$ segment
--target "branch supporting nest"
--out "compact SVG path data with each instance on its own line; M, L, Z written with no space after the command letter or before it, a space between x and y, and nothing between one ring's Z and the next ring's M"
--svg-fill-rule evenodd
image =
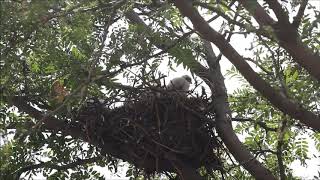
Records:
M75 121L81 124L82 130L86 135L89 142L96 144L101 148L103 153L110 154L107 149L118 149L117 153L112 152L114 156L134 164L138 167L145 170L146 173L163 172L176 172L176 166L175 162L182 162L194 169L205 167L213 170L221 168L221 163L215 150L219 148L214 130L214 114L204 110L209 106L208 100L196 98L188 98L184 95L172 92L158 93L144 92L131 99L127 99L127 103L114 109L108 109L98 101L93 101L79 111L77 118L75 116Z

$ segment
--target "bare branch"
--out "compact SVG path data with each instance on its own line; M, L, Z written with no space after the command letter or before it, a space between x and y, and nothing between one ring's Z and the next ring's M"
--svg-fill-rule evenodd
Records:
M250 58L244 58L244 59L253 63L258 67L264 72L269 75L271 75L273 74L269 71L255 60Z

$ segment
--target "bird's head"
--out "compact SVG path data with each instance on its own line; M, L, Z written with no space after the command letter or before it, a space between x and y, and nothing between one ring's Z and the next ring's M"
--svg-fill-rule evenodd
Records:
M191 84L192 82L192 80L190 76L189 75L186 75L182 76L185 80Z

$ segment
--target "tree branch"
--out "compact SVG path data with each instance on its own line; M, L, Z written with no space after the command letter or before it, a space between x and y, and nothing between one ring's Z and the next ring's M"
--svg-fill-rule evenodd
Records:
M235 20L234 20L227 15L219 9L209 5L205 3L199 2L195 2L192 4L197 5L201 6L200 7L208 9L214 12L218 15L222 17L230 23L238 26L245 29L246 28L245 24L243 24Z
M101 154L105 154L107 153L118 158L128 160L126 159L131 159L124 154L119 153L119 151L123 151L118 147L111 145L113 144L106 143L101 146L100 142L98 141L90 141L90 143L86 133L82 131L80 127L76 124L68 123L60 120L51 116L42 115L44 114L31 106L28 102L27 98L23 97L13 97L9 100L9 104L16 106L19 110L26 113L37 120L38 121L43 120L43 122L42 127L48 130L56 132L56 131L60 131L65 135L70 135L74 138L80 139L93 145L101 147ZM127 146L122 147L125 149L130 148Z
M206 39L214 43L220 50L223 54L240 72L249 83L258 91L265 97L276 107L286 114L290 115L291 117L299 120L306 125L318 131L320 130L320 117L302 107L301 105L297 104L280 93L273 88L255 72L239 53L225 40L223 36L210 27L197 11L190 2L182 0L173 1L175 4L181 12L181 13L189 18L193 24L195 29ZM315 66L320 75L319 67Z
M273 20L266 12L263 7L261 7L259 3L257 1L245 0L238 0L253 16L262 28L262 26L270 26L274 24L275 24L274 18Z
M213 94L214 112L216 113L217 131L225 144L231 153L244 168L249 171L251 175L258 179L275 179L271 172L260 163L243 145L238 138L233 129L231 123L231 111L228 103L228 99L226 89L224 82L224 78L221 72L219 63L217 62L217 58L214 53L212 48L210 42L204 40L204 46L207 52L207 56L206 60L210 66L210 81L215 85L211 87Z
M232 121L241 122L251 122L251 123L259 125L261 127L267 131L277 131L277 128L274 128L268 127L266 123L262 121L258 121L248 118L232 118Z
M277 11L283 11L280 4L275 0L265 1L269 3L270 7L274 9L275 13L279 19L279 22L275 22L265 11L260 5L257 1L238 0L253 16L261 26L271 26L279 41L279 45L287 51L293 58L293 60L303 67L309 72L311 76L315 77L320 82L320 70L319 72L320 66L320 56L312 52L312 50L303 44L295 26L289 23L290 22L279 16L283 13Z
M280 179L282 180L286 180L285 167L284 163L283 162L283 158L282 154L284 141L284 137L287 123L287 121L285 118L283 121L282 119L281 125L279 129L278 136L277 150L276 153L279 169Z
M152 32L154 31L146 24L144 22L139 16L139 15L132 10L129 11L125 13L126 17L126 18L130 20L131 23L140 25L144 27L147 31ZM179 43L179 38L176 42L168 44L164 44L154 43L154 44L157 48L161 49L166 52L169 49L173 47L177 44ZM196 63L199 70L203 75L201 76L205 76L206 74L207 68L206 68L198 62L194 62ZM195 31L190 31L190 32L183 35L180 39L181 40L183 39L181 38L185 38L188 36ZM151 37L146 37L149 38ZM150 41L152 42L151 39Z
M60 171L64 171L77 167L77 166L87 164L95 162L101 159L101 157L92 157L94 158L82 159L63 165L58 165L54 162L49 162L51 161L46 162L42 162L38 164L28 165L30 166L23 167L14 172L14 177L15 175L16 179L20 179L21 174L25 172L40 168L46 168L55 169Z
M299 26L303 17L305 9L308 3L308 0L302 0L302 2L301 3L297 14L294 18L292 24L294 28L295 26L296 30Z
M281 5L277 0L266 0L264 1L268 4L275 14L280 24L281 23L290 24L288 15L284 10Z
M71 126L71 125L65 122L51 116L44 115L44 114L31 106L28 102L26 97L19 96L15 96L8 100L9 103L15 106L21 111L26 113L37 120L43 122L43 127L49 130L54 131L63 131L65 134L73 136L73 137L78 138L85 139L80 130L80 128Z

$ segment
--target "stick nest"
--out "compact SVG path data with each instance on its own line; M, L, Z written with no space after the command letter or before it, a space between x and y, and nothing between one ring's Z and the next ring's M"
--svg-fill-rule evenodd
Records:
M209 104L207 99L193 97L188 99L185 94L175 93L158 93L144 92L131 99L127 99L127 103L117 108L108 108L103 104L98 101L92 101L78 113L77 121L81 124L83 132L85 133L89 142L93 142L101 148L104 153L111 155L133 164L148 173L161 172L165 171L169 172L173 172L177 169L176 164L183 163L193 168L197 168L204 167L212 170L217 169L222 166L217 154L219 147L214 131L215 127L213 112L207 111Z

